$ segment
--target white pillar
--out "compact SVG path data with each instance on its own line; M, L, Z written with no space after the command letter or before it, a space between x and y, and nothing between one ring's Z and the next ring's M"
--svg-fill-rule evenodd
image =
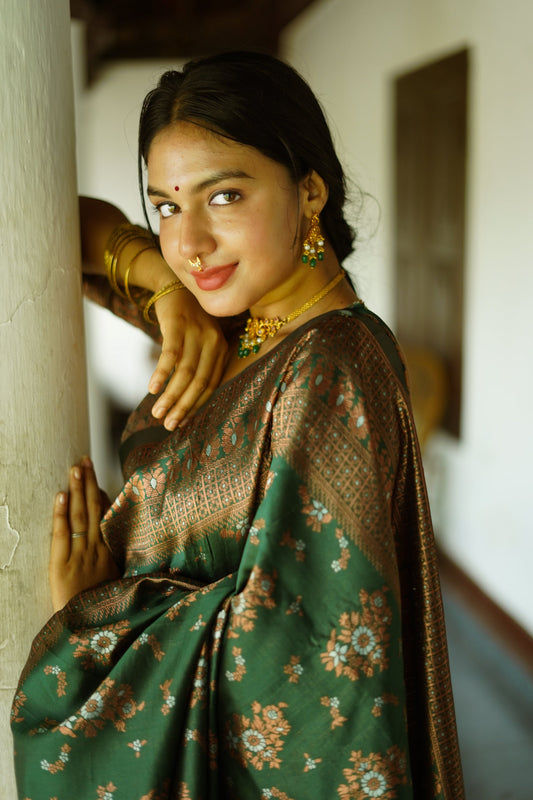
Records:
M0 118L2 127L0 155L2 198L0 213L0 799L15 799L9 714L12 697L32 639L51 612L47 581L52 501L57 490L66 487L67 468L88 449L88 437L78 236L69 5L67 0L0 0Z

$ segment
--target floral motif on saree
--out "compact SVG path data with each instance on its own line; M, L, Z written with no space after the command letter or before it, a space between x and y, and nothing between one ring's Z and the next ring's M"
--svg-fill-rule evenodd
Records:
M71 800L73 788L79 800L271 800L302 800L328 797L348 800L461 799L462 789L433 536L401 359L390 333L376 317L357 306L319 317L289 336L275 349L219 389L191 422L170 435L149 414L155 398L146 398L128 422L123 445L125 484L101 525L124 578L78 595L37 635L12 707L18 787L23 800Z

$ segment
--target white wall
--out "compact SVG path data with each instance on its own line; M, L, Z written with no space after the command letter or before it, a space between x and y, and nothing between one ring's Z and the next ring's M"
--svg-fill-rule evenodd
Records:
M383 214L377 237L361 249L353 263L360 288L369 305L393 324L392 192L392 81L397 75L467 46L471 52L465 326L463 436L459 443L442 436L435 440L428 455L428 474L440 544L457 563L526 629L533 633L532 571L533 559L533 522L531 513L533 432L530 405L533 388L533 336L529 306L533 297L532 238L533 180L533 104L530 97L533 80L533 4L526 0L396 0L326 0L313 6L285 32L284 53L311 83L329 114L350 174L379 200Z

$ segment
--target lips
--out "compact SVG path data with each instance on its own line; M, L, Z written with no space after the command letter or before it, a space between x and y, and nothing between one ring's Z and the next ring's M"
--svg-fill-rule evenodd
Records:
M195 272L191 273L200 289L204 291L213 291L222 287L230 278L236 270L238 262L229 264L205 269L201 272Z

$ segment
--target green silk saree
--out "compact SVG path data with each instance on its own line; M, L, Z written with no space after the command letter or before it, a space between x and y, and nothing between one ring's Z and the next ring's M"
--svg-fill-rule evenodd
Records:
M125 485L101 524L103 533L124 577L76 596L36 637L14 701L12 719L20 800L211 800L424 799L460 800L463 796L433 534L402 363L392 336L376 317L358 305L314 319L222 387L185 427L169 435L150 414L154 398L146 398L127 424L122 447Z

